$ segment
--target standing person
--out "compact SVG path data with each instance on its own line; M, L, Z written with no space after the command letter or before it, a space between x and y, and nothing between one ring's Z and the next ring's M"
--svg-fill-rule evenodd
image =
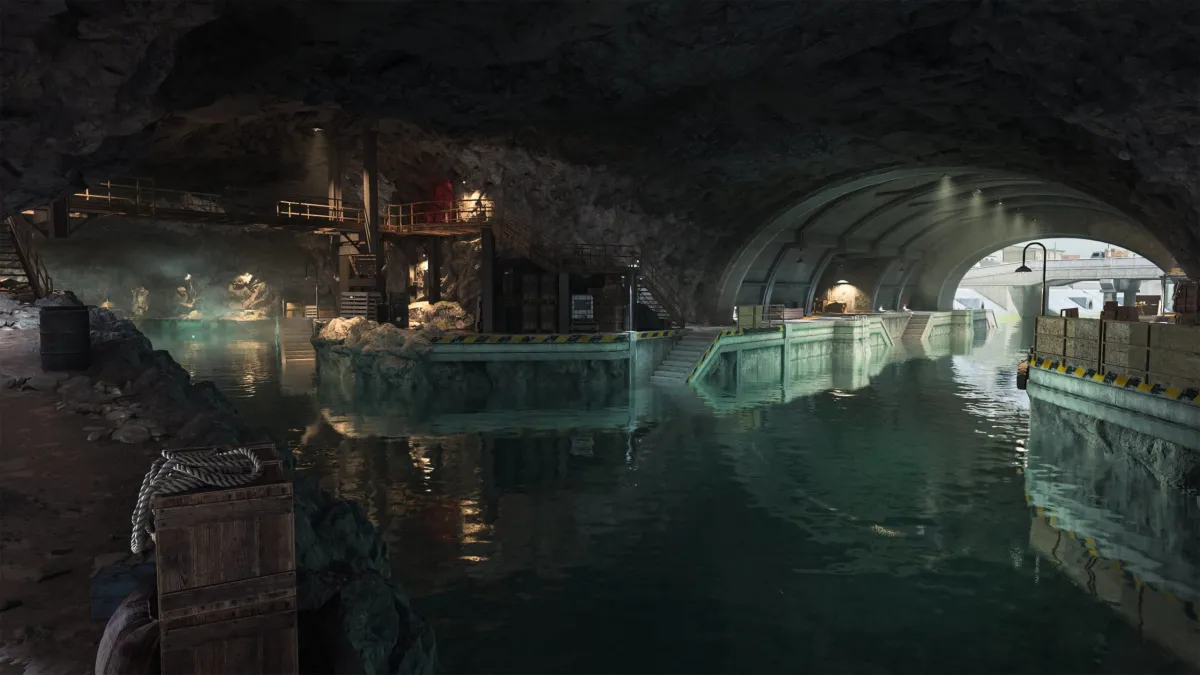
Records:
M458 220L456 212L454 211L456 198L455 190L451 180L445 179L435 186L433 199L435 212L434 221L442 223L457 221Z

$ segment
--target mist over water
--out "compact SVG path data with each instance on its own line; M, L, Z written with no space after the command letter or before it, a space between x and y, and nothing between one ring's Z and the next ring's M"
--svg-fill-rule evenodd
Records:
M1087 585L1087 555L1078 564L1043 542L1047 535L1070 541L1061 521L1040 520L1025 495L1056 494L1109 510L1102 529L1110 550L1134 550L1163 577L1193 573L1196 568L1179 548L1146 546L1137 527L1115 525L1120 508L1102 486L1081 478L1106 468L1069 471L1071 441L1044 429L1031 438L1029 399L1015 388L1015 364L1030 338L1030 327L1007 325L972 343L936 343L916 352L890 351L853 367L833 362L796 364L788 383L678 394L647 388L609 405L456 411L440 404L421 414L320 391L298 395L268 336L175 333L146 324L143 330L197 377L213 379L251 421L269 426L297 446L302 468L333 493L357 500L387 539L397 577L436 626L446 672L1194 672L1199 661L1189 661L1151 626L1176 620L1175 614L1147 615L1142 627ZM1180 527L1196 528L1196 515L1181 499L1163 503Z

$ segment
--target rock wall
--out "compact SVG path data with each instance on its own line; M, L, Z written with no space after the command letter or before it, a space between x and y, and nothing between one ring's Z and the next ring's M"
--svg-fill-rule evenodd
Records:
M1058 434L1072 439L1072 445L1078 454L1077 461L1124 467L1130 471L1143 471L1157 478L1163 485L1194 490L1200 489L1200 453L1159 438L1151 437L1130 429L1060 407L1030 396L1030 409L1031 429L1037 429L1044 442L1047 430L1053 429ZM1138 477L1112 476L1111 481L1143 486L1145 482ZM1112 494L1119 494L1121 490L1111 489Z
M358 504L332 498L318 488L311 478L294 475L295 459L285 444L276 442L282 459L296 486L294 492L301 672L353 674L364 673L431 673L437 662L432 629L411 607L399 584L392 578L387 547ZM91 308L93 366L85 375L69 378L63 374L47 374L5 383L10 386L58 389L65 408L109 426L115 440L141 442L152 436L172 448L241 444L265 440L266 432L248 427L225 397L209 382L194 383L166 351L154 351L149 341L128 321L121 320L109 310Z
M281 297L288 302L312 304L316 284L320 284L323 304L333 302L335 267L330 261L327 237L268 230L250 230L153 221L106 218L85 224L68 239L42 239L38 249L57 288L78 288L85 304L104 305L138 318L184 318L197 311L191 318L260 318L273 315Z

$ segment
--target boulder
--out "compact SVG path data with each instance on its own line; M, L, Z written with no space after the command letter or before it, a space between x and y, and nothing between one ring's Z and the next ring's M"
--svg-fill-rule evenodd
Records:
M40 391L54 391L59 385L70 377L69 373L61 372L50 372L48 373L41 373L30 377L24 384L24 388Z
M70 291L55 291L46 297L36 300L34 304L37 307L82 306L84 303Z
M112 439L121 442L131 444L141 443L150 440L151 436L150 430L145 426L132 420L124 423L112 432Z
M475 319L456 302L442 301L429 306L419 312L416 320L427 326L434 326L444 331L457 330L464 330L472 328Z

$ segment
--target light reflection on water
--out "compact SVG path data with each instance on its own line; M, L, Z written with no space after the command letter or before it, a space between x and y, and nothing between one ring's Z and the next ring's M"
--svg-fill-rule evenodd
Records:
M984 343L899 347L852 365L813 362L794 365L786 382L680 395L639 389L624 406L420 414L383 403L340 399L326 392L305 398L284 396L270 343L240 339L194 346L161 339L191 373L213 379L240 408L253 410L301 447L302 466L328 490L359 502L388 541L397 576L437 626L445 670L461 672L795 672L1176 672L1183 666L1138 636L1127 615L1100 609L1089 590L1076 584L1074 567L1039 547L1045 531L1025 504L1025 493L1065 495L1094 505L1102 488L1057 469L1070 442L1028 441L1030 403L1015 387L1015 363L1029 336L1004 325ZM1179 549L1164 548L1133 525L1087 511L1076 525L1096 526L1125 557L1159 558L1160 577L1190 573ZM1196 514L1180 512L1176 524L1194 529Z

